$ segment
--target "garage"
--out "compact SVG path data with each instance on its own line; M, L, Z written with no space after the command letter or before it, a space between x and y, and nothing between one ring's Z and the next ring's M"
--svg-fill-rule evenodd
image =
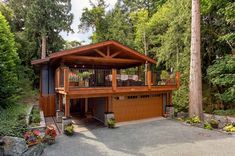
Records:
M117 96L113 97L112 103L113 105L113 110L115 117L116 121L119 122L135 120L150 118L162 116L163 114L163 101L162 94L149 94L145 95L144 94L140 95L122 96Z

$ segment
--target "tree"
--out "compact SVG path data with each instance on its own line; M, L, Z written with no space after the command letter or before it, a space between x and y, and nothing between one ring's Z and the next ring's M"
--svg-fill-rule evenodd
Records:
M46 56L46 52L49 53L52 51L56 51L63 48L62 46L64 42L62 38L59 34L62 31L66 31L68 32L73 30L70 27L73 19L73 15L70 13L71 7L71 0L60 0L56 1L40 0L31 0L31 2L28 7L27 14L26 12L25 27L26 31L29 38L37 39L40 43L40 47L38 51L41 51L41 57L43 58Z
M214 102L218 103L222 103L225 109L230 108L235 104L235 74L234 76L235 70L235 58L231 55L226 55L225 57L216 59L213 65L209 66L208 70L207 71L210 82L215 86L216 86L216 92L215 97L216 97Z
M64 48L63 47L64 50L74 48L81 46L81 43L83 43L75 40L72 41L65 41Z
M190 69L190 73L189 92L189 114L191 118L195 115L201 117L199 118L203 118L202 113L202 83L201 64L201 60L200 41L201 43L200 34L200 0L192 0L192 10L191 29L191 50Z
M5 108L10 105L13 104L16 97L16 91L17 80L16 67L18 63L19 59L17 54L16 51L14 37L10 30L10 28L4 16L3 16L0 11L0 76L0 107Z

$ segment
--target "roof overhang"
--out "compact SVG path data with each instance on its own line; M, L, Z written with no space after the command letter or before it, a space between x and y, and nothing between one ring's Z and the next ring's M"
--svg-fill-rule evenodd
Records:
M115 41L104 41L106 42L101 42L99 43L82 46L75 48L67 50L56 52L51 54L47 57L43 59L40 59L32 61L32 65L39 65L44 64L49 62L53 64L58 64L58 62L62 62L70 64L85 64L85 65L89 64L105 66L116 66L121 68L141 65L147 62L152 64L156 64L156 61L151 58L136 51Z

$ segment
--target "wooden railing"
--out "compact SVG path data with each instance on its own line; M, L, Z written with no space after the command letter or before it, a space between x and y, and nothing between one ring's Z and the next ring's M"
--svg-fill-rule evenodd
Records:
M55 87L57 91L59 91L68 92L70 87L73 87L73 89L78 88L84 88L105 87L111 87L113 91L115 91L120 87L129 87L146 86L150 91L153 86L169 86L167 85L174 86L172 85L179 87L180 83L179 84L180 75L177 71L175 74L170 75L170 78L166 80L166 79L162 80L160 76L161 75L161 71L155 72L148 70L146 80L145 79L143 75L141 79L139 73L137 77L137 75L124 75L125 79L120 78L121 74L117 74L121 72L116 70L118 69L111 69L113 70L107 69L75 69L78 71L74 71L74 69L70 69L67 67L60 67L56 69L55 76ZM85 71L86 73L86 79L82 80L81 81L78 77L76 80L76 76L77 74L79 78L79 73L80 72L80 76L81 78ZM98 83L98 78L102 79L102 83ZM76 75L73 77L72 73ZM86 82L83 81L85 80Z

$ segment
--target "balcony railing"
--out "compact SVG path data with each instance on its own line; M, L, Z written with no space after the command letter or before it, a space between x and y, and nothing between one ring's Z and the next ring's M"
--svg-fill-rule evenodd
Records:
M149 69L146 74L146 76L144 72L141 73L137 71L134 71L130 72L121 70L111 69L83 69L63 67L61 67L56 70L55 76L56 78L56 83L55 87L59 90L68 91L69 87L78 88L84 88L107 87L113 87L111 88L116 91L117 87L143 86L148 86L149 90L152 86L156 86L171 85L179 86L179 74L170 73L166 71L161 71L151 72Z

